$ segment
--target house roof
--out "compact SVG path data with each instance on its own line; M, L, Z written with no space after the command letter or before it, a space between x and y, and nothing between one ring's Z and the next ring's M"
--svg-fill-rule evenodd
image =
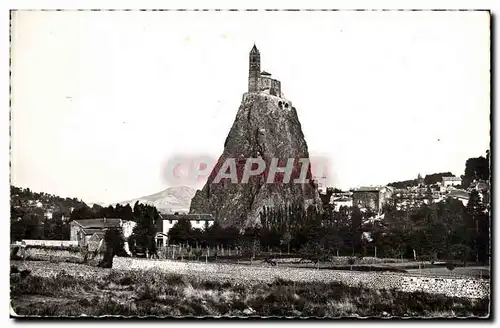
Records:
M442 180L445 181L461 181L461 179L462 178L458 177L452 176L454 177L442 177Z
M90 228L96 228L100 229L107 228L116 228L121 226L121 219L117 218L100 218L98 219L94 219L74 220L74 221L85 229Z
M469 194L468 192L464 190L456 189L457 190L453 190L447 195L450 197L456 198L469 199Z
M97 228L89 228L87 229L83 229L83 231L85 234L86 235L92 235L96 234L100 236L103 236L105 232L104 231L104 230Z
M478 182L475 187L478 189L482 190L487 189L489 189L489 184L485 182Z
M259 51L256 46L254 42L253 48L252 46L251 52L254 52L259 53Z
M164 220L196 220L211 221L215 220L212 214L167 214L162 216Z
M90 240L101 241L99 240L103 239L104 235L105 234L101 233L95 232L97 233L93 233L89 239Z
M378 186L363 186L365 187L360 187L356 189L353 190L353 192L377 192L382 190L386 187Z
M351 201L353 200L349 197L342 197L335 199L332 201L337 202L346 202Z
M272 75L268 72L264 71L263 71L262 70L261 75L270 76Z

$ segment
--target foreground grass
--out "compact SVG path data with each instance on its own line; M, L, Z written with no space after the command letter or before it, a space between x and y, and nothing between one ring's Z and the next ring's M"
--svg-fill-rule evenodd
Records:
M388 316L407 317L452 317L487 316L489 303L487 299L476 300L464 298L454 298L423 293L407 293L394 290L375 290L358 287L349 287L341 283L311 283L276 280L271 283L245 282L241 283L233 281L220 282L168 273L156 270L142 270L118 271L112 270L103 275L87 276L74 276L62 271L55 276L45 277L30 275L23 277L11 274L11 302L13 310L19 315L63 316L78 316L84 314L90 316L112 315L135 316L276 316L299 317L342 317L349 316L372 317Z

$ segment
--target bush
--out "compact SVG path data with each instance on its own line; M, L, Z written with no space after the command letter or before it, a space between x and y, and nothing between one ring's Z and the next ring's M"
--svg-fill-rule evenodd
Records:
M449 262L447 263L446 264L446 268L451 271L454 270L455 266L456 267L454 263L453 262Z

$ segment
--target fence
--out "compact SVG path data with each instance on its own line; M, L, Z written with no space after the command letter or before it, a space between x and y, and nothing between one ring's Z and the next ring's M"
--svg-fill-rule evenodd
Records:
M274 250L269 249L266 251L257 250L253 253L250 249L245 251L242 247L226 247L222 246L214 247L191 247L182 245L170 245L157 248L157 254L160 259L164 259L197 260L204 260L216 258L222 259L227 258L239 258L243 257L247 258L273 256L277 255L282 256L292 255L278 250Z
M167 246L158 248L158 256L163 259L175 259L179 258L184 259L196 259L197 255L204 258L206 257L233 256L241 256L241 250L237 248L222 247L210 247L210 248L192 247L180 246L174 245Z

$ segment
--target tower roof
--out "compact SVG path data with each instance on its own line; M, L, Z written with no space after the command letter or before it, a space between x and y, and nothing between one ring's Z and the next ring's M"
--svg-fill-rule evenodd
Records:
M252 48L250 53L253 54L251 53L255 53L259 54L259 51L256 46L254 42L254 44Z

